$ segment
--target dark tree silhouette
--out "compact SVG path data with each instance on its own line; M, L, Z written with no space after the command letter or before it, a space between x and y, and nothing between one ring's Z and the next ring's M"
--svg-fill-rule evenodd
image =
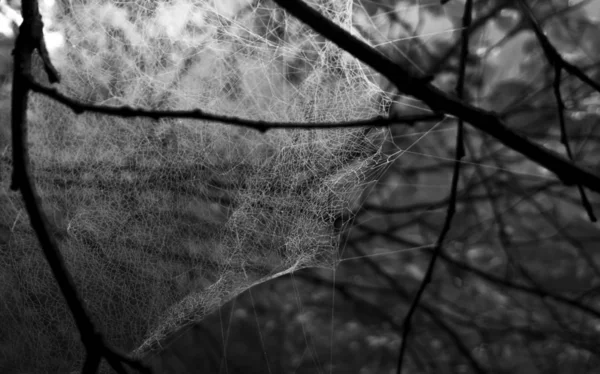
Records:
M88 112L121 117L180 118L213 121L262 131L283 128L331 128L388 126L391 137L382 147L385 166L342 234L339 251L340 263L336 271L303 270L251 289L226 307L239 306L241 325L255 325L264 358L257 366L284 372L348 372L359 366L365 372L505 373L593 372L599 363L600 313L597 288L600 277L600 233L596 220L600 188L598 128L600 83L599 50L593 41L600 27L598 8L593 2L471 1L422 1L421 17L448 17L459 30L454 37L430 46L421 41L408 44L391 40L380 48L373 30L363 29L359 38L348 32L320 12L300 0L274 0L287 14L276 11L272 18L295 17L373 69L390 100L389 116L354 122L279 123L210 114L200 109L188 111L151 110L83 103L34 79L33 57L37 50L50 84L60 80L46 52L37 0L22 1L23 21L15 46L12 97L13 171L11 188L20 191L45 257L75 319L87 354L83 372L96 372L103 357L117 373L127 373L126 367L149 372L145 365L111 347L96 328L64 262L39 199L29 166L27 142L27 101L32 91L56 100L78 113ZM394 1L374 2L355 1L355 9L389 27L395 25L418 37L423 23L408 24L396 9L413 2ZM407 110L407 97L416 98L425 111ZM492 29L497 34L486 43L480 42ZM164 357L178 356L168 348L160 354ZM197 345L207 345L214 339L195 340ZM157 367L150 355L144 363ZM277 339L264 340L265 331ZM206 370L218 367L211 361ZM209 331L196 325L192 330ZM206 360L217 360L207 353Z

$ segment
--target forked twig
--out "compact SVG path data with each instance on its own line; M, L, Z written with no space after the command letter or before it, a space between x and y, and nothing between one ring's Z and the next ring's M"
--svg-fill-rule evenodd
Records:
M600 84L595 82L580 69L568 62L563 58L544 33L541 26L535 17L531 9L523 0L519 0L519 4L526 15L548 61L554 70L553 90L557 106L561 135L561 142L565 148L568 157L572 162L574 159L566 129L565 110L565 106L561 91L561 81L562 71L565 70L593 88L600 93ZM582 185L578 183L577 185L582 204L588 215L590 221L596 222L597 220L590 202Z
M463 120L459 117L458 124L455 151L455 156L451 186L450 196L445 220L441 231L433 249L433 252L424 277L409 308L408 312L404 319L397 366L397 373L401 374L404 356L408 338L411 328L411 321L414 314L427 287L431 281L434 269L444 241L451 227L453 217L456 210L456 204L460 174L461 159L465 156L464 139L464 125ZM456 88L457 95L460 99L464 99L464 89L466 77L466 68L469 51L469 35L468 31L472 21L472 0L467 0L465 5L462 22L463 30L461 35L462 43L459 71L459 75Z
M149 369L137 361L129 358L107 345L102 336L96 329L68 271L55 239L49 232L49 223L42 209L36 188L29 172L29 160L27 144L27 110L33 67L33 52L37 50L43 62L45 71L51 83L57 83L60 78L50 60L43 36L43 24L37 0L23 0L22 5L23 20L15 43L13 80L11 109L13 114L11 120L13 144L13 170L11 184L11 190L20 190L33 228L36 233L46 259L78 327L82 342L86 350L86 357L82 370L84 374L97 373L101 359L105 358L112 368L120 374L127 374L123 362L145 373L150 373Z
M301 0L273 0L280 6L297 18L334 43L374 69L395 84L398 90L425 102L434 112L439 113L449 114L462 119L478 129L492 136L506 146L522 154L528 158L554 173L567 185L580 184L596 192L600 192L600 176L575 164L561 155L535 143L510 129L499 117L496 113L484 110L468 104L456 97L447 94L430 84L427 77L421 78L412 76L405 68L397 64L364 42L355 37Z

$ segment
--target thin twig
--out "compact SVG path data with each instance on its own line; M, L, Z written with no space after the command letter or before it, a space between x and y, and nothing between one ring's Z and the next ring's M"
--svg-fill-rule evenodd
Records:
M548 61L554 69L553 91L556 102L561 134L561 142L564 146L568 157L571 161L575 160L570 146L566 129L565 110L565 106L561 91L561 77L563 69L575 76L599 92L600 92L600 85L589 78L582 70L566 61L562 57L544 33L541 26L535 17L531 9L523 0L519 0L519 3L526 15ZM577 184L582 204L588 215L589 220L596 223L597 219L582 184Z
M404 326L397 323L389 315L366 300L357 296L348 289L355 287L353 285L349 285L324 279L318 276L304 272L295 273L295 277L321 285L341 293L345 298L354 303L361 304L365 306L369 313L373 313L386 322L398 333L402 333ZM442 319L438 317L433 309L427 305L420 305L419 307L453 342L457 350L464 355L466 359L473 368L475 372L481 374L485 373L484 369L480 366L471 353L468 347L451 325L447 323ZM391 283L395 290L396 294L404 299L408 300L409 296L406 290L400 289L398 283L392 280ZM377 274L385 274L378 271ZM376 267L383 272L383 269ZM389 274L386 275L390 278Z
M459 117L456 141L455 156L453 175L451 184L450 199L444 224L436 243L427 269L403 323L404 328L400 345L397 367L397 374L401 374L402 370L404 356L408 338L411 328L411 320L424 293L428 285L430 284L437 259L444 241L450 229L453 217L456 210L456 203L458 192L458 184L460 177L460 173L461 159L465 156L464 139L464 125L463 120ZM462 100L464 96L464 87L466 76L466 65L469 52L469 35L466 31L469 27L472 21L472 0L467 0L464 9L462 27L463 25L461 55L458 80L456 90L457 96Z
M200 109L190 110L152 110L127 106L108 106L84 103L63 94L55 88L45 86L30 78L28 82L32 91L39 93L65 105L77 114L89 112L128 118L133 117L145 117L153 119L170 118L203 120L222 123L250 128L263 132L273 129L320 129L366 127L384 127L400 123L412 125L418 122L441 120L444 116L431 113L390 118L379 116L365 120L346 122L274 122L246 119L238 117L213 114Z
M22 13L23 19L15 44L11 111L12 115L11 121L13 140L13 169L11 189L20 191L33 228L36 233L45 257L79 329L82 342L86 350L86 357L82 370L85 374L97 372L101 359L105 357L110 366L120 374L126 374L123 362L133 366L143 372L150 373L149 369L111 348L107 346L101 334L97 331L81 298L77 293L73 279L68 271L55 239L49 232L49 223L41 207L40 200L29 171L29 160L27 144L27 108L30 90L29 83L33 67L32 58L34 50L38 51L44 65L44 69L51 83L59 82L60 77L50 61L43 36L43 24L37 0L22 1Z
M566 185L581 184L595 191L600 193L600 176L575 164L563 156L533 142L512 130L500 119L496 113L477 108L453 96L449 95L427 82L427 77L422 78L414 77L403 67L399 65L340 27L319 12L300 0L273 0L280 6L297 18L334 43L374 69L395 84L399 90L424 102L435 112L449 114L462 119L478 129L492 136L506 146L518 152L556 174Z
M543 50L551 64L560 66L563 69L572 75L576 77L600 93L600 83L594 81L578 67L565 60L553 46L548 38L544 33L541 26L535 17L530 7L526 4L524 0L517 0L530 22L530 24Z

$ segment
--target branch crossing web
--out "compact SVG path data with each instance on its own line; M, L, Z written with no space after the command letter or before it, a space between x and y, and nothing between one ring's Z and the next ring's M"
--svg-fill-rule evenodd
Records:
M45 98L34 96L30 110L30 148L33 170L45 210L81 296L110 344L143 355L172 332L203 317L254 284L307 266L333 267L337 264L338 235L334 225L347 219L360 203L365 188L375 180L388 162L380 156L386 130L357 128L329 130L273 130L264 134L244 128L190 120L127 119L90 114L75 116L69 110ZM361 121L384 113L377 100L381 92L368 69L269 2L149 1L122 2L73 0L63 9L56 7L52 25L64 35L64 45L54 58L63 77L59 90L82 101L106 105L127 105L163 110L199 108L217 114L277 122ZM3 282L15 290L5 302L20 313L2 311L0 332L10 341L21 342L15 353L37 352L39 366L54 372L78 369L84 356L76 327L42 255L18 194L2 195L2 221L12 232L0 265ZM339 1L322 9L343 25L349 25L351 1ZM10 175L10 162L2 162L2 175ZM5 177L3 191L8 191Z

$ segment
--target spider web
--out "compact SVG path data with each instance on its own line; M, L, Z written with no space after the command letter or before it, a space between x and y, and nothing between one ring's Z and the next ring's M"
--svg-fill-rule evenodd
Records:
M75 116L64 107L35 95L30 108L30 147L32 166L41 198L68 267L89 310L108 342L140 355L159 346L163 338L211 312L252 285L306 267L336 267L339 238L336 221L346 221L360 203L363 193L390 161L380 157L386 130L356 128L332 130L276 130L263 134L243 128L185 120L126 119L89 114ZM63 77L59 90L83 101L107 105L128 105L157 109L202 109L212 113L279 122L355 121L384 114L379 99L381 92L369 70L270 3L233 2L226 8L219 2L97 2L71 1L67 7L57 8L50 24L64 35L65 45L53 57ZM7 340L21 342L11 350L15 364L54 372L78 369L84 356L75 325L46 264L17 194L3 195L3 223L12 233L2 247L8 250L1 263L2 274L13 287L0 329ZM319 5L339 23L350 27L351 1ZM10 172L10 160L2 162L3 176ZM33 351L36 359L23 363L18 357L31 357Z

